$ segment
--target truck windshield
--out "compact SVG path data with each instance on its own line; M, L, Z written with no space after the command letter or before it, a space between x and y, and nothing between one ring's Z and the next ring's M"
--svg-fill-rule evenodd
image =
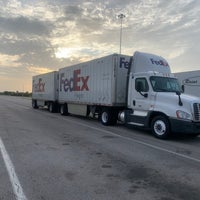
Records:
M177 79L176 78L164 77L163 77L154 76L150 77L150 80L153 90L157 92L181 92L181 87Z

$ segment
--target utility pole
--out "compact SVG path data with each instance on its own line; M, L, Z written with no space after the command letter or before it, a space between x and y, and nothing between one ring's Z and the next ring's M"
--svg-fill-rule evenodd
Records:
M123 14L119 14L121 15L118 15L118 19L119 17L121 21L120 36L120 49L119 53L121 54L121 50L122 36L122 24L123 18L127 17Z

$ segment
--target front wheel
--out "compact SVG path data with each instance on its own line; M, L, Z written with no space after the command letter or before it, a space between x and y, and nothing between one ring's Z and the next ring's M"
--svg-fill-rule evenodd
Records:
M158 116L154 117L151 123L151 127L152 133L153 133L155 137L162 139L165 139L169 137L170 133L170 125L168 119L164 116Z

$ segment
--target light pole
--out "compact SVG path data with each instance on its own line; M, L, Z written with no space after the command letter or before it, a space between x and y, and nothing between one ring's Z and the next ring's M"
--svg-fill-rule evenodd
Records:
M125 19L125 15L124 14L120 14L119 16L118 14L118 18L120 18L121 22L120 35L120 52L119 52L121 55L121 50L122 36L122 21L124 17Z

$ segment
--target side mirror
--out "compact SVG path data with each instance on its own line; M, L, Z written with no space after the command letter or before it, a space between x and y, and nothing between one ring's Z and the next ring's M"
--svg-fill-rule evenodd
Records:
M146 99L148 96L148 94L146 93L141 95L144 96Z

